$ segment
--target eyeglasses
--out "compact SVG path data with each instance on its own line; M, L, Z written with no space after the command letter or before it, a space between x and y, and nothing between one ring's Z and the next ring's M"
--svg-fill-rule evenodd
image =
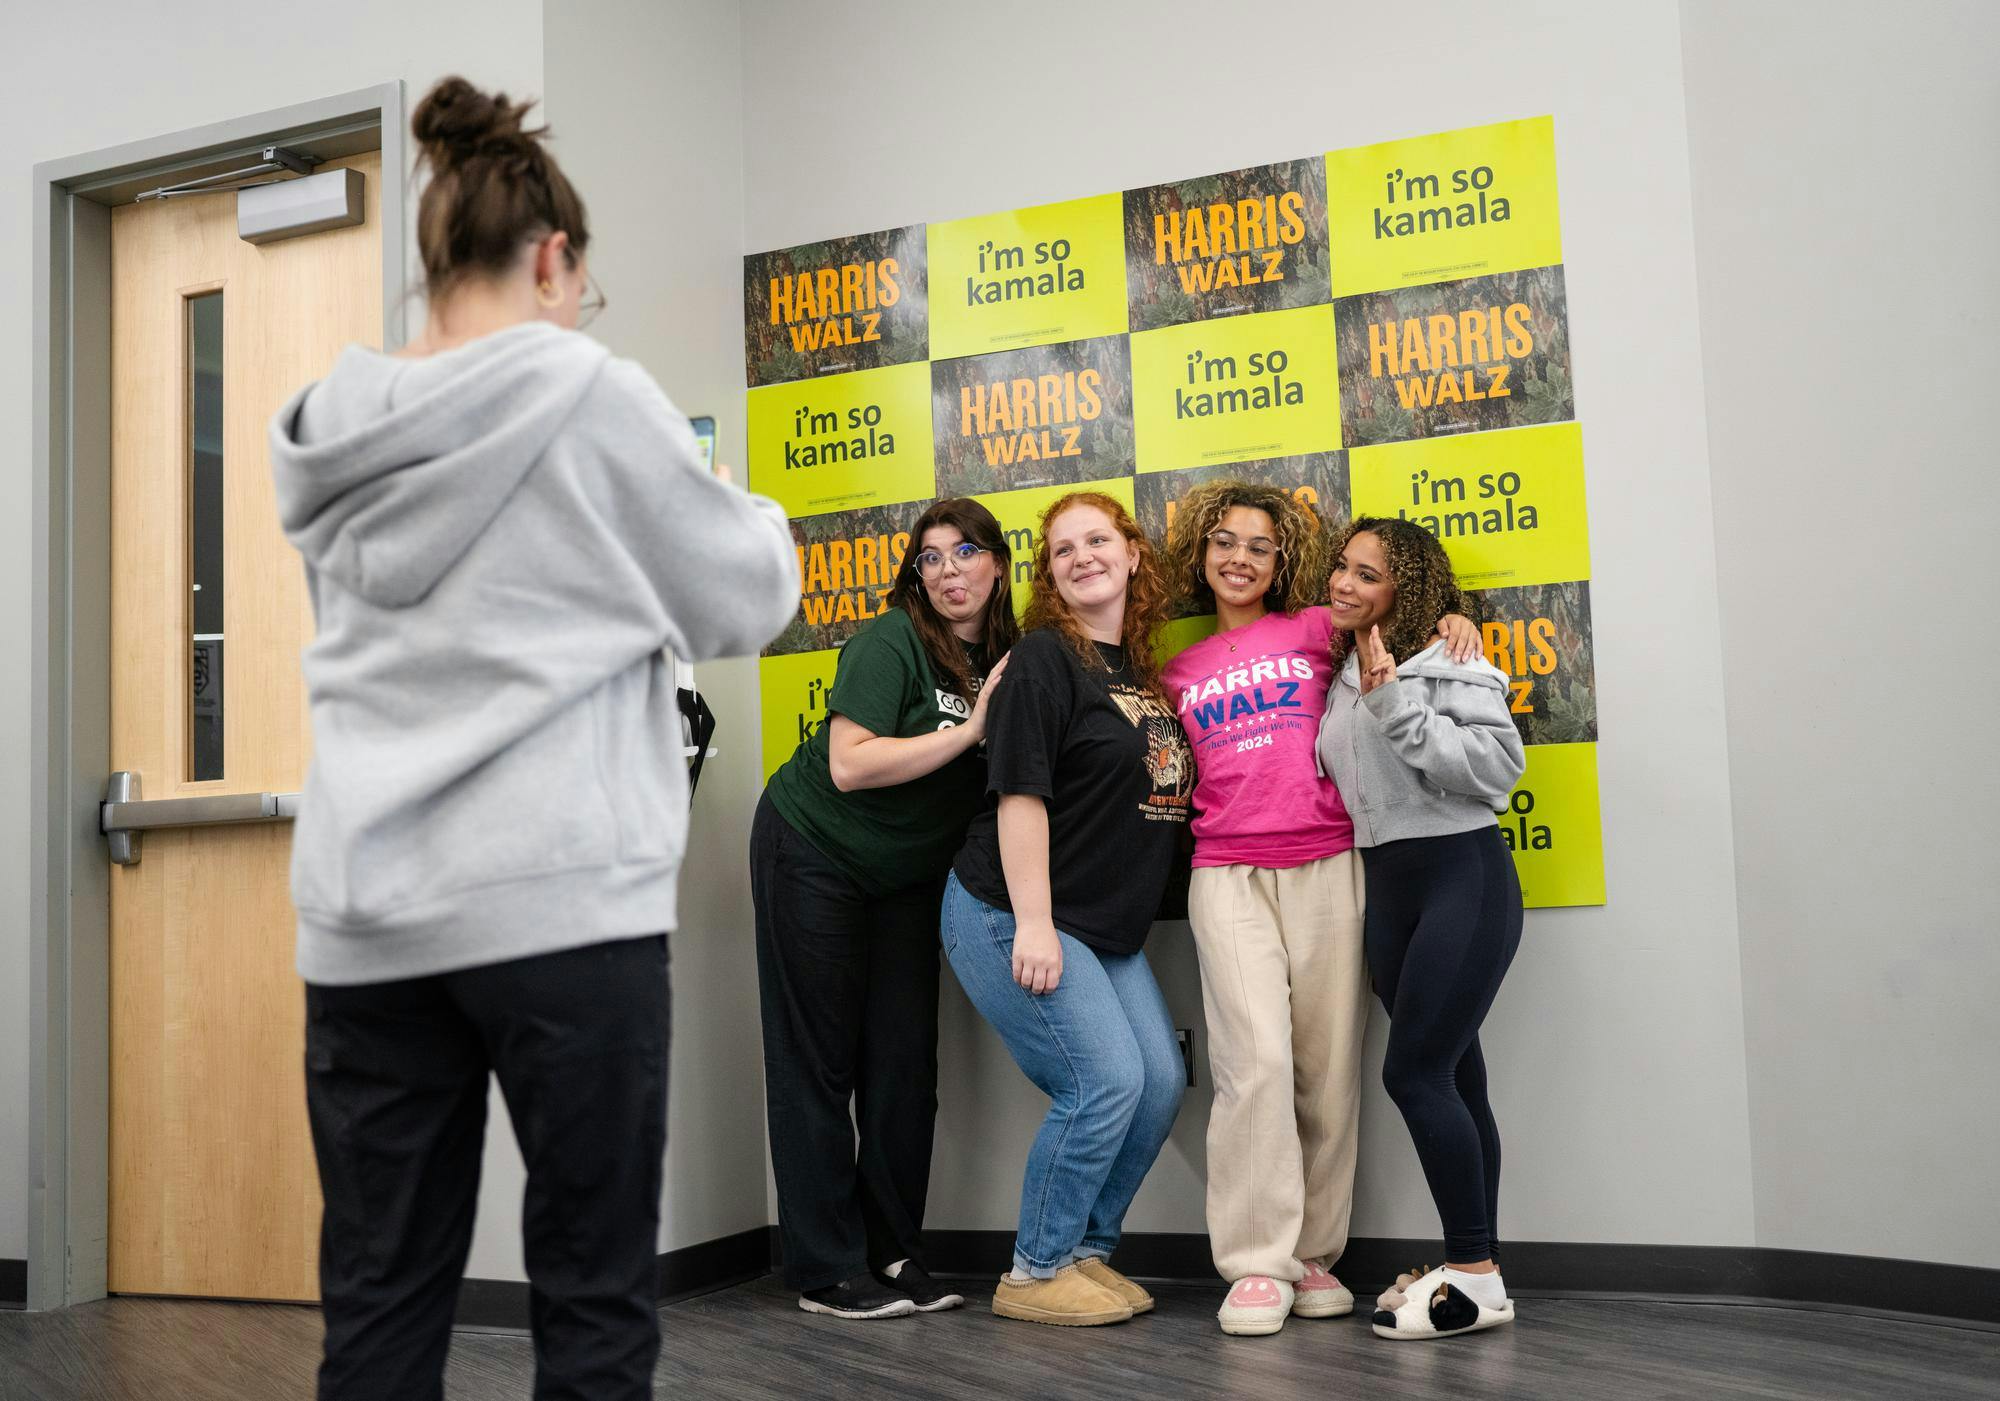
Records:
M607 304L607 300L592 275L586 273L586 291L579 300L577 326L579 330L586 327L602 313Z
M962 541L943 552L933 549L927 549L915 556L915 565L920 575L926 579L939 577L948 559L960 572L964 571L977 556L987 553L985 549L969 541Z
M1266 563L1274 559L1278 552L1277 547L1268 539L1256 537L1244 542L1230 532L1217 530L1209 533L1207 537L1211 552L1220 556L1228 556L1241 547L1245 549L1252 560L1259 563Z

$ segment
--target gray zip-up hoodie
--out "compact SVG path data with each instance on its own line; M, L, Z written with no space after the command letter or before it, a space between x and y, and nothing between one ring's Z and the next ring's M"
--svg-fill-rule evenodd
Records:
M338 985L414 977L672 929L689 800L680 726L662 648L692 660L754 652L781 629L798 605L796 549L782 509L702 472L688 423L642 368L578 333L530 322L424 359L398 359L355 346L277 414L269 433L282 525L305 559L319 633L303 654L315 750L293 835L292 892L298 915L298 969L309 982Z
M1350 653L1330 692L1316 748L1321 773L1333 777L1354 824L1355 845L1368 848L1404 838L1453 834L1493 825L1526 767L1523 745L1509 714L1506 675L1483 659L1460 665L1449 658L1442 641L1397 664L1397 680L1362 696L1357 655Z

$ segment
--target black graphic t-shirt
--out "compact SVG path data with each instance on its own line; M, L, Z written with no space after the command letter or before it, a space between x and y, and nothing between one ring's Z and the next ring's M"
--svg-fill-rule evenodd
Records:
M1021 638L988 705L988 791L992 794L1032 794L1046 799L1049 817L1052 909L1056 928L1108 953L1130 953L1143 947L1190 816L1194 768L1183 732L1171 708L1135 681L1122 648L1096 643L1108 670L1085 666L1058 632L1040 629ZM953 869L969 892L992 906L1011 911L998 842L996 799L974 817Z
M970 817L984 802L984 763L976 746L931 773L896 786L841 792L830 779L830 719L817 727L770 779L768 792L780 815L868 893L880 894L925 882L942 881ZM943 687L906 612L894 607L859 631L841 650L827 708L879 736L913 738L969 720L972 704ZM968 661L976 687L986 666L983 654L968 646Z

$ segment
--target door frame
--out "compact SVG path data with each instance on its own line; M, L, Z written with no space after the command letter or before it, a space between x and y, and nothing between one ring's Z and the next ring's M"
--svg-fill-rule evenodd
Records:
M274 141L330 158L379 147L381 152L382 324L386 349L405 340L407 185L406 96L399 80L34 166L33 405L31 591L31 729L28 918L30 971L27 1307L54 1310L107 1295L109 1086L109 865L97 814L109 768L110 644L110 210L142 189L238 167Z

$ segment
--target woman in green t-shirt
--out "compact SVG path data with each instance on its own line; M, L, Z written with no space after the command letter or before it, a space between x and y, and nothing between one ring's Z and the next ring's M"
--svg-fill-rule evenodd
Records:
M997 520L976 500L948 498L927 509L910 532L886 611L847 641L840 654L826 718L772 777L755 816L750 848L770 1139L787 1279L804 1310L848 1318L878 1318L954 1307L964 1301L926 1274L919 1252L937 1103L938 921L944 879L971 817L984 800L987 697L1019 632L1011 606L1011 553Z

